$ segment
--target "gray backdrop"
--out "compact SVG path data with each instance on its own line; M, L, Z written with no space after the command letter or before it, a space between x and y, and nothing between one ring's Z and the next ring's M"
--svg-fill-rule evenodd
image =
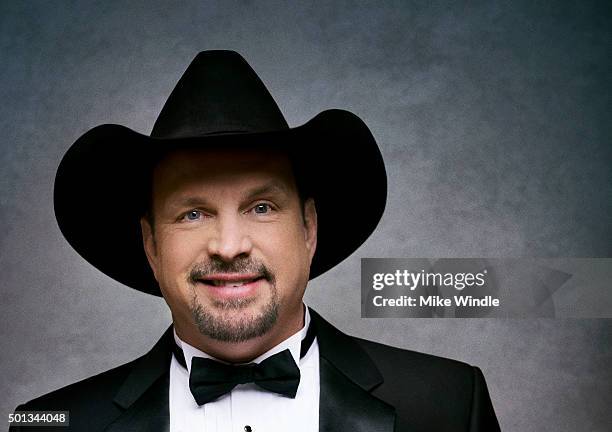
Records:
M64 152L78 136L97 124L114 122L148 133L167 96L195 53L205 49L235 49L243 54L266 83L292 126L301 124L323 109L335 107L352 110L366 121L381 147L389 172L389 202L378 230L351 258L310 284L306 301L346 332L390 344L463 360L483 368L502 427L507 431L605 431L612 426L612 323L608 320L360 319L359 257L612 257L612 215L610 67L611 12L607 2L472 2L465 4L426 2L270 2L172 2L156 1L43 2L3 0L0 9L0 143L0 183L1 367L0 420L20 402L133 359L150 348L171 320L163 301L122 287L91 267L67 245L57 227L51 205L54 172ZM83 217L91 220L92 228L105 220L107 208L94 197L83 197ZM347 217L356 217L369 206L366 197L347 211Z

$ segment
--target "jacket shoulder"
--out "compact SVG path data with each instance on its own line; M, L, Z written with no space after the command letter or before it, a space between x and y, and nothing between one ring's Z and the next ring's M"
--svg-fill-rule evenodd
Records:
M123 411L112 401L118 390L139 359L132 361L48 393L31 400L17 407L15 411L69 411L70 430L87 430L94 431L98 430L118 416ZM17 428L10 430L21 430Z
M396 407L398 414L398 430L432 430L432 425L436 425L433 429L441 431L451 430L458 425L474 430L500 431L483 374L479 368L460 361L399 348L359 338L352 339L369 355L383 377L383 383L373 391L374 395Z
M404 370L408 367L421 374L426 373L447 374L455 376L459 374L461 378L470 379L473 372L473 367L467 363L452 359L396 347L356 337L352 338L364 349L377 365L384 376L386 371L388 373L394 373L398 370Z
M163 387L168 385L168 374L171 355L169 345L173 338L171 325L149 352L129 362L46 394L19 406L17 410L48 411L69 411L69 426L67 430L85 430L92 432L104 430L108 425L122 417L128 409L141 409L149 407L149 403L163 403ZM156 411L146 420L152 424L164 420L163 413Z
M34 399L23 405L26 409L68 409L86 404L96 403L96 401L111 400L121 384L125 379L138 359L137 359L124 364L90 377L50 392Z

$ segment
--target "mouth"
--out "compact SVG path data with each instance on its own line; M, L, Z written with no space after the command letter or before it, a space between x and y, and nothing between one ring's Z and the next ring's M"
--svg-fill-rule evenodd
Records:
M217 287L238 287L258 281L264 278L262 275L255 275L247 274L249 275L237 274L218 274L216 275L212 275L205 278L198 279L198 281L206 285Z
M227 298L234 297L241 297L254 295L257 289L265 279L261 274L214 274L198 279L197 282L207 288L207 290L217 297L223 297Z

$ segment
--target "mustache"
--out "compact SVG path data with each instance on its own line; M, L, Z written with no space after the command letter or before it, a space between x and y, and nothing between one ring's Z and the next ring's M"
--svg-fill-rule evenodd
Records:
M261 262L248 258L238 259L230 261L224 261L217 258L213 258L208 262L200 262L193 265L188 274L187 279L191 284L196 284L199 280L209 278L210 274L221 273L254 273L259 275L271 283L275 280L273 273Z

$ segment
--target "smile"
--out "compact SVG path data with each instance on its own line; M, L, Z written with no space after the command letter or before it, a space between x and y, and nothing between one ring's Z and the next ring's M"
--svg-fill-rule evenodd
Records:
M205 286L213 295L221 297L230 297L254 295L257 288L264 279L264 277L258 274L214 274L198 280L198 282Z
M219 287L222 286L232 286L236 287L241 286L245 284L251 283L263 278L263 276L256 274L215 274L199 280L199 281L205 284Z
M244 285L244 284L249 282L250 281L236 282L230 282L215 280L211 282L214 284L212 285L219 286L225 286L236 287Z
M204 283L212 285L218 287L238 287L255 281L260 279L262 278L258 278L254 279L247 279L239 281L228 281L216 279L210 280L203 280Z

